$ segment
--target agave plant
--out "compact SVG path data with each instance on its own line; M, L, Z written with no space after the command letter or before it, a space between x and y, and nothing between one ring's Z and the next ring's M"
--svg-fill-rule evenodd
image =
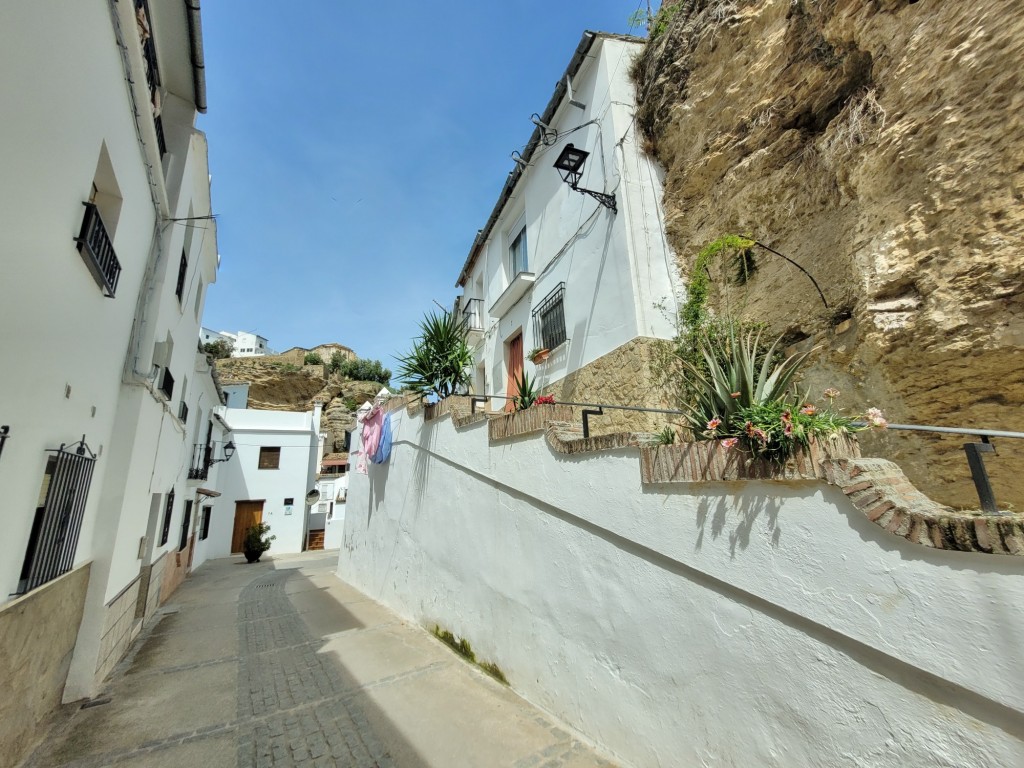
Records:
M529 374L523 371L521 375L514 376L514 382L516 389L516 394L513 398L513 403L516 410L524 410L534 405L537 400L537 394L535 388L535 382L529 378Z
M434 395L440 399L444 399L468 387L473 360L473 354L467 340L468 328L459 316L445 310L442 314L431 312L420 322L421 335L414 341L412 352L399 358L400 366L398 372L404 386L413 391L425 395Z
M761 333L752 331L743 336L737 334L735 327L730 327L723 344L705 337L699 347L707 368L706 373L688 361L683 361L684 367L693 378L697 394L696 401L685 406L688 421L696 437L708 436L709 425L716 422L731 426L738 415L752 407L774 403L799 403L802 399L793 389L793 380L813 350L793 355L780 362L776 362L776 351L781 341L781 336L762 352Z

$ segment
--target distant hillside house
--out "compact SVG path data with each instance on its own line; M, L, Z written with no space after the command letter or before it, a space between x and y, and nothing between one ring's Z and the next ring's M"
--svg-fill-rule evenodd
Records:
M200 339L203 344L214 343L220 341L225 341L232 345L232 357L250 357L274 354L268 347L268 342L266 338L250 332L241 331L234 333L223 331L216 331L203 327L200 334Z

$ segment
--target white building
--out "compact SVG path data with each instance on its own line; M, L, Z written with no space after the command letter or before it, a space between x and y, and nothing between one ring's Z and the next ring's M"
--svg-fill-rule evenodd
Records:
M244 408L222 408L218 410L219 417L229 426L236 453L233 459L221 465L216 487L223 494L211 504L213 517L203 548L204 558L225 557L241 551L242 538L249 525L261 522L268 523L275 538L270 554L298 553L306 550L310 523L310 507L306 502L307 496L314 488L318 454L321 405L317 404L311 412L296 412L256 410Z
M232 357L249 357L275 354L268 347L268 339L251 332L241 331L234 333L223 331L214 331L205 327L200 329L200 340L202 344L215 343L221 341L229 343L232 348Z
M524 367L529 349L551 349L549 360L529 371L558 399L633 405L650 404L651 379L644 365L653 339L673 337L679 287L674 261L664 236L660 169L640 146L633 117L635 97L628 71L643 42L636 38L587 31L583 37L515 168L510 174L488 221L475 239L456 285L464 290L457 309L465 316L475 348L474 392L492 395L515 395L512 379ZM576 187L614 197L614 201L570 188L554 165L569 145L589 153ZM621 375L589 377L583 372L595 364ZM491 406L500 409L506 403L498 399Z
M320 473L316 483L316 490L320 493L318 503L311 511L309 528L313 535L322 530L323 549L338 549L342 546L345 514L349 482L349 458L347 453L326 455L321 461Z
M23 693L0 705L0 744L8 757L26 747L36 724L59 702L93 695L165 592L185 569L195 520L196 497L186 478L193 444L201 441L218 391L196 341L207 289L217 276L216 224L212 217L206 138L194 126L197 111L206 111L199 5L141 0L40 1L0 4L0 147L5 147L0 185L0 247L7 260L0 286L0 327L9 330L0 339L0 424L9 434L0 457L3 535L0 546L0 654L27 679L4 680L6 689Z

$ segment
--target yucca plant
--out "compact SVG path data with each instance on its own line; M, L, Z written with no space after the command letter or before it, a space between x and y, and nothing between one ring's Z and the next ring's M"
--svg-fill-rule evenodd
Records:
M434 395L440 399L444 399L468 387L473 360L473 354L467 340L468 329L462 318L451 312L445 311L440 314L434 312L428 313L420 324L421 334L414 342L412 351L398 359L400 364L398 375L406 388L424 395Z

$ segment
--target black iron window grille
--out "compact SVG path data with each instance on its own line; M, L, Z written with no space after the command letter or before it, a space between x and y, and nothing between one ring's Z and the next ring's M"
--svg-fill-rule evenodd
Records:
M175 492L173 488L167 495L162 530L158 545L162 546L166 544L168 540L175 497Z
M209 533L210 520L212 513L212 506L202 506L202 519L199 540L207 540Z
M0 426L0 456L2 456L3 450L6 443L10 435L10 428L8 425Z
M36 510L16 594L23 594L70 571L73 564L96 458L87 445L84 434L82 440L70 446L62 444L59 449L49 451L41 489L39 505Z
M188 419L189 412L189 408L183 399L180 403L178 415L179 419L182 423L186 423Z
M188 478L194 480L204 480L208 478L209 468L212 463L210 459L212 453L210 445L198 444L194 446L193 457L188 474Z
M187 271L187 256L183 249L181 256L179 266L179 271L176 285L175 294L179 301L179 303L183 301L184 290Z
M79 236L74 240L78 245L78 249L93 276L107 297L114 297L121 269L120 263L116 256L111 240L103 223L96 204L88 202L82 202L86 210Z
M483 331L483 299L467 299L462 311L462 315L465 327L470 331Z
M167 152L166 140L162 123L162 119L159 115L154 118L158 147L160 152L160 156L162 159Z
M565 283L561 282L549 293L533 311L534 331L535 338L543 348L553 349L567 340L564 308Z
M172 399L175 381L173 376L168 369L164 368L161 380L159 387L159 391L163 393L168 400Z
M191 515L193 504L193 500L187 500L185 504L182 525L180 535L178 550L179 552L184 550L188 544L189 534L189 528L191 520Z

